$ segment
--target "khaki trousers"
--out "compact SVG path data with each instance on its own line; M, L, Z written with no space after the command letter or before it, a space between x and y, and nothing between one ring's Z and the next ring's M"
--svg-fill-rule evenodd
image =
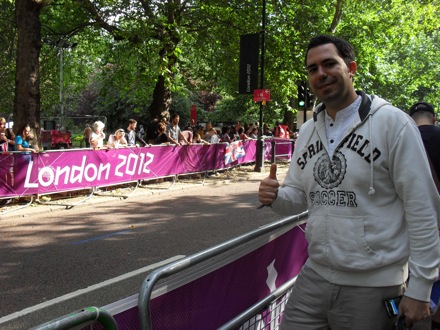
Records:
M396 319L388 317L382 300L388 299L402 295L405 289L405 284L389 287L360 287L346 286L329 283L308 266L304 266L299 275L286 306L280 329L285 330L355 330L385 330L392 329Z

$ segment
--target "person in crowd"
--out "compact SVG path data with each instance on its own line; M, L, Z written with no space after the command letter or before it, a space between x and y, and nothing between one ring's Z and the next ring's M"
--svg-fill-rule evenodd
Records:
M431 168L431 173L437 188L437 190L440 194L440 180L439 182L440 174L440 127L435 126L436 116L432 104L425 102L417 102L410 107L409 114L418 126ZM432 321L431 329L440 329L440 310L439 301L436 309L431 317Z
M267 124L264 124L263 127L263 135L269 137L273 136L273 134L270 128Z
M13 131L9 128L6 127L6 120L4 117L0 117L0 143L1 147L0 151L14 151L15 149L15 135Z
M90 136L92 132L92 129L89 124L87 124L84 130L83 135L83 139L85 146L85 148L90 148Z
M210 143L203 139L201 137L199 133L195 133L193 136L193 143L196 144L200 144L209 145Z
M249 136L251 135L255 128L257 128L257 133L258 131L258 123L252 124L252 123L248 125L247 126L247 130L245 130L245 133Z
M119 129L115 131L115 133L110 135L108 141L107 146L111 148L115 148L126 147L128 146L128 144L125 138L125 133L124 129Z
M240 127L238 130L239 139L244 141L245 140L249 139L249 138L244 131L245 131L244 127Z
M210 138L210 135L208 133L209 129L213 127L211 122L208 122L205 127L204 126L203 133L201 135L202 138L209 142Z
M190 122L187 126L186 130L190 130L193 134L198 132L198 128L194 119L195 118L191 118Z
M235 127L236 126L231 126L230 129L229 134L231 141L234 141L239 140L239 136Z
M174 113L171 117L171 122L169 126L168 127L168 135L171 143L178 145L182 140L182 144L189 145L191 144L183 135L180 128L178 124L180 119L179 115L175 114Z
M158 125L160 121L159 116L155 116L149 123L146 131L147 139L148 143L152 143L155 144L155 141L158 135Z
M397 318L388 316L384 307L385 300L403 295L398 310L400 320L404 320L409 329L415 321L429 317L430 288L437 277L440 260L438 221L440 214L440 198L433 182L420 135L414 122L401 110L379 97L355 90L353 82L357 67L353 46L345 40L334 36L320 35L311 39L307 49L305 62L311 91L323 102L315 108L313 118L302 125L290 166L281 187L276 178L276 164L272 164L269 176L260 182L259 201L264 205L270 205L278 214L291 215L308 210L306 237L308 241L308 258L298 277L285 309L281 329L391 329ZM407 288L408 268L410 275Z
M285 137L286 133L284 129L279 121L276 121L275 126L273 131L273 135L274 137L283 138Z
M220 139L215 128L213 127L212 127L208 130L207 134L210 138L209 139L209 143L213 144L215 143L219 143L220 141Z
M139 126L139 130L138 134L137 134L140 139L144 139L145 133L144 126L142 125Z
M104 146L105 133L103 131L105 127L104 123L100 121L95 121L92 127L92 131L90 134L89 140L90 144L90 147L96 150L102 149Z
M252 139L258 139L258 127L255 127L255 125L252 129L249 137Z
M28 123L25 123L19 131L19 132L20 133L15 136L15 151L30 152L34 153L38 152L38 150L30 145L29 140L32 138L30 126Z
M437 178L440 178L440 127L435 126L436 116L432 104L425 102L418 102L410 107L409 114L413 119L417 125L419 130L429 159L431 163Z
M222 129L222 136L221 138L222 142L231 143L232 141L230 135L230 127L228 126L223 126Z
M163 144L170 145L170 140L168 135L166 132L166 126L165 122L162 121L158 123L157 130L158 133L156 138L154 142L155 145L158 145Z
M141 143L143 146L147 146L149 144L141 138L136 134L137 121L134 119L129 119L128 124L128 126L125 134L125 138L127 142L129 147L133 147L134 146L139 147Z

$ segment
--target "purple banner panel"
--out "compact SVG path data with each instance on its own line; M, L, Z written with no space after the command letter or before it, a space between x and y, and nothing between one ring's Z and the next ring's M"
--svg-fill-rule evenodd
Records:
M213 271L175 289L152 299L151 304L152 328L164 330L207 329L216 329L268 295L274 290L299 273L307 258L307 243L302 229L297 226L262 246L235 260ZM138 307L134 307L114 315L120 330L140 330L140 325ZM265 320L261 322L268 322L271 320Z
M278 287L294 276L298 274L306 259L307 245L302 231L297 227L280 237L247 255L190 283L156 298L151 301L151 310L153 329L215 329L230 320L255 303L267 296L271 292L270 287Z

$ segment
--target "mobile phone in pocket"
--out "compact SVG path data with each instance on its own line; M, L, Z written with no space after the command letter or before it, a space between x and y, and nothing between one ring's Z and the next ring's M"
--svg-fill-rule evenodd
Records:
M400 297L396 297L384 300L383 302L388 316L391 317L396 317L398 314L398 307L402 298L402 296L398 296Z

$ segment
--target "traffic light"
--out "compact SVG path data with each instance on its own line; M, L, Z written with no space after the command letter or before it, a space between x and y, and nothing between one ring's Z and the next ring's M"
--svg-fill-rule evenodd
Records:
M298 86L298 106L299 108L303 108L306 106L307 92L306 87L306 83L304 82L299 82L297 88Z
M312 108L314 103L315 97L315 95L308 89L307 89L306 106L307 109Z

